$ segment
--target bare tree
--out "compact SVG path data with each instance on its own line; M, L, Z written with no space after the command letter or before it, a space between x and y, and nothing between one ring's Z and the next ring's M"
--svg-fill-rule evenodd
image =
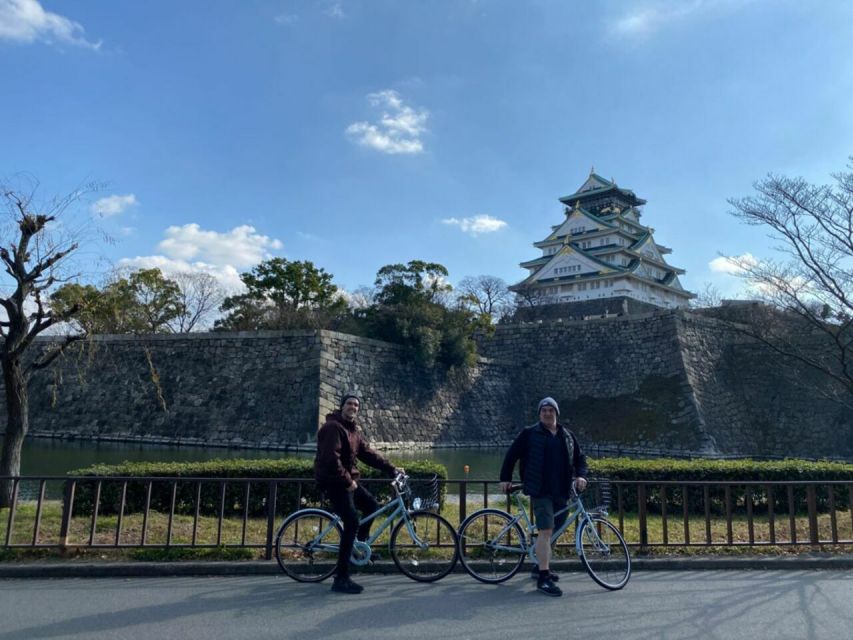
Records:
M697 309L715 307L721 306L722 301L722 297L718 288L712 283L706 282L697 296L690 301L690 307Z
M514 289L516 295L514 303L514 311L525 308L537 307L546 304L550 302L549 296L544 293L544 289L530 285L525 286Z
M186 333L198 328L207 326L212 316L216 314L225 298L225 292L215 277L210 274L202 272L187 272L170 275L169 279L176 283L179 289L179 295L182 311L179 316L169 323L170 328L176 333Z
M78 310L73 306L60 313L49 310L46 297L53 286L65 280L60 272L69 257L77 248L79 244L57 227L57 216L81 196L76 192L65 198L52 201L37 211L33 201L34 185L27 194L8 187L2 188L2 205L7 218L0 236L0 259L6 275L2 279L5 286L0 301L4 316L0 322L0 362L3 374L7 420L0 462L0 477L19 475L22 445L29 429L28 385L33 372L48 366L73 342L82 338L82 334L71 334L40 353L25 357L36 336L65 321ZM12 498L12 483L0 480L0 507L9 505Z
M747 224L766 227L782 258L759 260L750 257L730 258L752 290L752 295L769 305L750 325L750 334L780 354L823 374L843 385L849 395L844 400L849 403L853 394L853 246L853 156L846 170L832 175L836 183L829 185L814 185L803 179L771 175L753 185L757 195L729 200L733 215Z
M462 279L457 287L457 291L462 302L472 307L477 313L489 316L494 322L505 316L512 308L512 294L509 290L505 281L498 277L487 275L480 275L475 277L470 276Z
M361 285L350 292L339 288L339 294L343 297L351 311L356 312L369 308L373 304L376 294L376 288L365 285Z

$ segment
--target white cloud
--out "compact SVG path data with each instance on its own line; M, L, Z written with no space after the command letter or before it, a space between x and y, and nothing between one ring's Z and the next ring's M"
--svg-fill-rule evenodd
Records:
M102 198L93 203L90 208L92 212L103 217L110 217L121 213L131 206L137 205L138 202L134 194L128 194L126 195L113 195Z
M373 123L363 121L353 123L347 127L346 133L355 143L389 154L417 154L424 151L421 136L427 131L426 124L430 113L425 109L416 109L404 103L399 94L393 90L384 90L379 92L368 94L367 99L372 106L383 110L378 121Z
M721 10L730 10L737 9L752 0L692 0L664 1L658 0L630 10L620 16L612 22L609 28L611 35L629 37L645 37L666 26L691 17Z
M334 1L324 10L324 14L330 17L337 19L343 19L345 15L341 1Z
M167 227L165 237L157 246L162 255L139 256L121 259L118 266L132 268L159 268L165 275L188 272L204 272L214 276L228 292L239 292L244 289L239 276L241 271L254 266L262 261L271 257L270 251L281 249L283 245L280 241L257 233L253 226L242 225L223 233L203 229L196 223Z
M199 259L217 265L231 264L239 268L252 266L269 257L269 250L281 249L283 245L280 241L257 233L255 228L249 225L242 225L224 233L202 229L197 223L191 223L181 226L169 226L165 232L166 238L158 244L158 249L172 259L185 260Z
M752 254L747 252L739 256L720 256L710 261L708 265L712 272L731 275L739 275L743 273L745 267L757 265L758 261Z
M241 293L245 288L240 278L240 271L230 264L216 265L200 261L194 262L173 259L159 255L122 258L117 265L121 268L138 269L145 269L158 268L166 277L181 273L194 273L198 272L207 273L216 278L220 285L229 293Z
M451 218L443 219L442 223L448 225L457 226L464 232L474 236L482 234L495 232L508 226L506 222L489 215L482 214L471 217L461 218Z
M79 23L57 14L45 10L38 0L0 0L0 40L8 40L25 43L40 41L51 43L67 44L97 50L101 47L101 42L90 42L84 36L84 27Z

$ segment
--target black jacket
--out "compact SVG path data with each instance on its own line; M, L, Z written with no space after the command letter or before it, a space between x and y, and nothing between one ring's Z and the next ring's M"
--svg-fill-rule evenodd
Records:
M540 496L542 488L545 440L548 435L546 427L539 422L521 431L507 451L500 473L500 481L510 483L516 462L520 460L520 473L525 493L532 496ZM566 485L566 493L573 477L586 477L588 471L585 457L574 434L563 425L558 423L558 433L563 435L563 447L568 475Z

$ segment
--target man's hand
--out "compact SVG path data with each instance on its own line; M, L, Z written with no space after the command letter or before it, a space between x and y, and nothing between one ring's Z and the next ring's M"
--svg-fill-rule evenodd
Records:
M358 485L357 485L356 481L352 481L350 486L346 489L348 490L346 491L353 492L357 489Z
M400 475L405 475L405 469L402 467L396 467L394 473L395 476Z
M587 486L587 480L582 477L577 477L574 482L575 489L579 493L583 492Z
M512 483L510 482L501 482L500 484L500 488L501 492L505 493L509 493L511 489Z

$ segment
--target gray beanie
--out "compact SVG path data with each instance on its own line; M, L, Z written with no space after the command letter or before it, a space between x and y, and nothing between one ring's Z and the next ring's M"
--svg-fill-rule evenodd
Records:
M539 402L538 406L537 415L544 406L549 406L553 407L559 417L560 411L558 404L552 397L545 397Z

